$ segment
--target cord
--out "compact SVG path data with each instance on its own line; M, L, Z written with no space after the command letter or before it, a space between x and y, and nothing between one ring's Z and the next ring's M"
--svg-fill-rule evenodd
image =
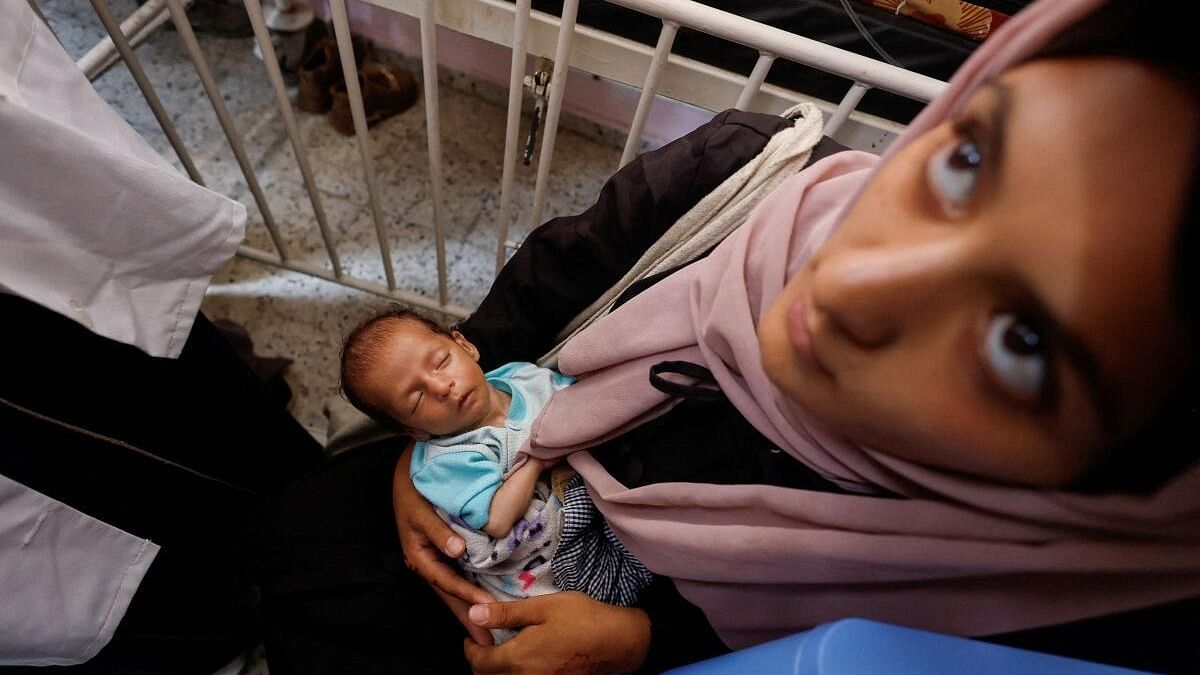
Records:
M901 64L882 48L869 32L868 32L856 13L852 8L848 0L840 0L841 3L849 17L859 32L884 61L894 66L904 68Z

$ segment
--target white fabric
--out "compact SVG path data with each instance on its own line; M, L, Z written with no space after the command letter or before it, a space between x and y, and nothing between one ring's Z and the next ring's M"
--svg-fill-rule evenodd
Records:
M8 478L0 476L0 661L0 665L69 665L85 662L107 644L159 549L157 545L105 524Z
M99 334L140 348L154 356L177 357L183 346L211 275L233 254L244 233L245 207L193 183L167 163L98 96L57 40L23 0L0 0L0 290L19 295L71 318Z

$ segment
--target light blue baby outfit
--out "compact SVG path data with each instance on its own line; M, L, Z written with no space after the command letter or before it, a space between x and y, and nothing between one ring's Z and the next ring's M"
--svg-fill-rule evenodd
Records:
M529 436L531 425L553 393L571 384L574 379L549 369L539 367L531 363L517 362L507 364L484 375L491 385L512 396L505 427L487 426L453 435L416 443L412 457L411 474L414 484L424 497L451 516L462 520L469 527L480 531L487 523L489 505L505 474L511 469L517 453Z
M562 526L561 503L544 480L539 480L526 513L504 539L493 539L481 530L488 521L490 502L504 479L512 469L517 454L530 435L531 427L553 393L571 384L574 379L530 363L509 363L484 375L490 384L512 396L505 427L486 427L415 443L410 471L415 487L467 543L466 555L459 562L470 578L502 602L556 591L551 564Z

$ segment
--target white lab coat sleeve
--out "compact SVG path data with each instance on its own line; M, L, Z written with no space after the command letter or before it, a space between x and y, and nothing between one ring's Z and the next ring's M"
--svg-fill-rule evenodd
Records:
M0 661L0 665L70 665L85 662L107 644L159 549L157 545L101 522L6 477L0 476Z
M211 276L233 255L244 234L245 206L192 183L161 157L101 99L50 31L23 0L0 0L0 290L19 295L68 317L109 338L137 346L153 356L176 357L182 349Z

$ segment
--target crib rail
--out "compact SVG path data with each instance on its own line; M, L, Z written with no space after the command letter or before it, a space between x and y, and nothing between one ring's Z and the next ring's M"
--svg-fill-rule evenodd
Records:
M657 96L662 93L713 109L748 106L763 89L768 71L781 58L850 79L852 84L827 119L826 133L833 134L851 115L866 91L875 86L919 101L928 101L944 87L942 82L687 0L609 0L616 4L659 19L662 25L656 46L648 56L644 47L575 24L579 0L565 0L560 18L533 11L528 0L366 0L371 4L419 18L420 25L428 151L438 276L437 297L432 298L400 288L393 264L352 44L345 0L328 0L345 79L386 284L353 277L345 272L320 196L258 0L243 0L315 215L330 269L293 258L280 231L190 24L181 0L164 0L270 234L274 252L243 245L238 253L243 257L323 279L456 318L467 316L469 309L450 304L447 286L436 28L441 25L511 47L508 106L497 232L496 272L503 265L508 247L508 225L511 219L526 55L552 56L554 65L550 81L530 219L531 227L541 221L555 148L569 66L642 88L620 161L622 165L633 159L641 145L645 124ZM681 26L700 31L758 50L759 58L748 76L722 74L727 79L741 80L735 100L714 100L710 94L691 96L669 70L681 64L695 68L694 62L672 55L674 39ZM202 178L105 0L90 0L190 178L203 185ZM648 57L604 63L577 45L590 41L624 46L630 54Z

